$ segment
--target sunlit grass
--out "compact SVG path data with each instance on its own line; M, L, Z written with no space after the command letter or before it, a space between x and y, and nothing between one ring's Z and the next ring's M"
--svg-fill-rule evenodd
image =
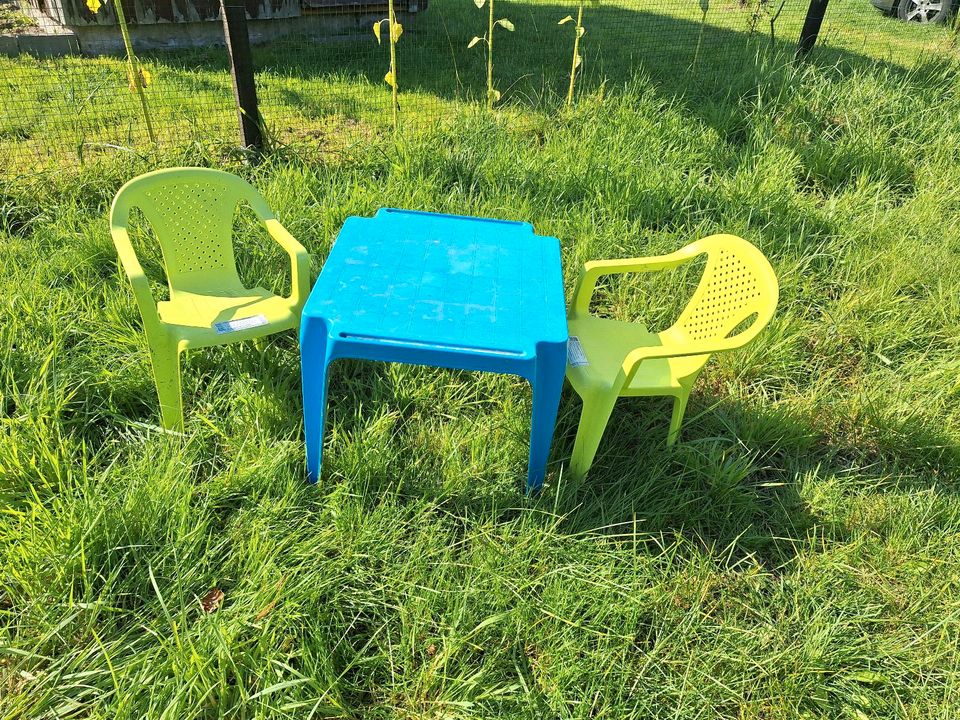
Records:
M705 62L691 68L700 28L699 3L645 5L625 0L588 5L589 33L582 39L579 92L589 94L604 84L621 85L639 71L652 77L667 94L729 93L731 77L755 76L764 65L789 62L807 6L798 0L788 0L770 35L769 21L776 8L752 2L726 1L712 4L702 42ZM122 57L38 59L0 57L0 174L13 175L96 162L117 153L152 153L135 95L129 91ZM368 29L324 38L322 22L310 17L303 32L254 48L261 111L275 141L337 150L385 131L390 125L390 100L381 78L389 64L386 48L377 45ZM448 117L464 104L486 103L484 54L466 50L471 36L485 32L483 16L471 4L440 0L406 22L406 39L398 54L401 76L401 117L408 135ZM161 150L194 145L207 150L237 143L237 117L225 49L213 47L140 54L154 80L147 93ZM497 49L497 80L505 104L518 113L556 112L563 104L568 82L571 38L558 23L574 6L535 0L502 6L516 24L516 32L503 35ZM917 62L959 57L955 37L947 28L904 23L881 15L865 0L837 0L831 4L820 45L809 61L824 67L837 66L845 71L873 64L908 72Z
M513 95L493 114L479 107L482 66L441 67L404 88L405 133L388 142L389 108L377 54L351 69L293 72L297 59L262 55L261 93L277 136L291 141L255 168L197 123L174 148L99 151L99 161L63 159L63 172L0 179L0 611L0 718L753 718L956 718L960 712L960 217L960 87L957 64L929 57L904 66L843 56L799 66L763 56L734 73L711 44L700 59L710 83L648 66L637 76L587 74L573 112L561 112L569 44L557 47L556 83L526 83L527 69L517 67ZM669 403L635 399L618 404L588 481L574 484L565 473L580 408L574 393L565 393L543 495L524 497L530 390L520 379L353 361L333 366L323 474L317 487L305 484L297 339L284 333L260 350L249 344L188 354L185 366L186 433L163 433L139 317L107 231L107 209L119 185L139 172L174 164L212 164L241 173L262 190L282 221L322 264L345 217L391 206L527 220L561 241L568 290L584 259L661 253L718 230L744 235L767 254L781 279L781 305L771 325L749 348L712 360L694 391L681 443L665 447ZM670 275L601 286L597 311L662 326L678 313L695 277ZM216 51L198 51L153 76L181 87L195 107L154 104L170 124L221 94L223 68L200 70ZM244 279L281 287L284 257L241 218L236 248ZM164 280L158 248L141 243L141 259L158 295ZM130 117L119 107L89 141L114 142ZM229 135L235 119L229 106L203 116ZM220 610L205 614L199 601L214 587L225 593ZM108 76L118 60L67 60ZM0 69L35 72L29 62L0 60ZM43 76L53 103L57 80Z

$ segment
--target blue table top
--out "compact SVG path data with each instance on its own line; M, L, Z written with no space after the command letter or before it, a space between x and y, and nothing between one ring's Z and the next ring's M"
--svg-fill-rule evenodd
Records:
M303 310L304 316L324 318L330 334L362 341L415 344L467 351L476 350L533 358L537 342L567 342L567 329L559 244L557 238L535 235L532 225L526 223L381 208L373 218L348 217Z

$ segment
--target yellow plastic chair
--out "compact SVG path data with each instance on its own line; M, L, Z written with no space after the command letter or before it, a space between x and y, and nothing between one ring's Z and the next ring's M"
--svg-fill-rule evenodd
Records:
M749 242L731 235L714 235L695 242L671 254L654 257L586 262L575 289L568 316L571 347L568 354L567 378L583 400L583 408L570 465L572 475L582 477L588 472L618 396L673 396L675 400L667 441L671 446L678 437L691 387L712 353L739 348L754 338L769 323L778 301L778 280L766 257ZM707 257L704 273L690 301L672 326L659 333L650 332L644 325L599 318L589 312L590 301L598 278L603 275L667 270L681 265L704 253Z
M203 168L172 168L144 174L126 183L115 196L111 210L111 233L122 264L131 283L144 324L165 428L180 429L183 425L179 353L187 349L207 347L255 338L298 327L302 308L309 291L309 254L280 224L262 196L246 181L229 173ZM245 288L236 269L232 238L235 212L241 203L249 205L271 235L290 256L292 277L290 297L280 297L261 287ZM169 289L169 301L156 303L130 241L128 230L129 214L134 207L139 208L152 228L161 246Z

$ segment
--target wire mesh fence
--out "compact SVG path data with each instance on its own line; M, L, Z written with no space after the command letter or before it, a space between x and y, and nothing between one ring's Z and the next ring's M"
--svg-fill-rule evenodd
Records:
M755 75L774 64L792 63L810 0L534 0L396 0L394 36L391 41L388 4L347 5L331 0L265 0L264 6L246 6L261 123L268 142L336 149L390 132L395 123L407 134L471 108L491 107L520 123L531 114L556 112L587 97L615 91L642 75L667 93L690 97L725 90L732 78ZM130 26L143 73L146 111L154 131L150 140L145 115L123 50L100 55L41 57L22 52L0 57L0 174L9 176L92 162L101 157L188 145L238 145L238 115L222 24L216 10L205 9L217 19ZM919 62L958 57L956 25L944 0L872 0L830 0L810 62L852 71L865 66L907 70ZM78 34L80 50L110 48L104 38L119 37L115 24L91 28L98 33L85 47L83 32Z

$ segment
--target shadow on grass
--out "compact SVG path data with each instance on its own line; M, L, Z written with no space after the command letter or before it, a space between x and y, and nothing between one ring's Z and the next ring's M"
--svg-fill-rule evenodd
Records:
M805 6L792 1L778 20L772 38L767 15L751 24L752 7L733 2L712 9L705 27L698 20L699 12L693 4L671 9L687 18L661 12L651 3L638 3L633 9L606 4L588 4L584 17L585 32L581 47L583 61L577 82L577 95L611 91L632 83L638 75L649 77L661 96L680 103L687 113L723 130L735 144L738 129L731 116L738 113L736 98L746 97L764 85L788 83L794 75L789 68ZM314 123L336 115L368 120L377 116L385 127L389 122L389 90L382 80L390 62L387 45L378 45L368 27L348 35L292 34L253 48L263 114L268 124L308 128ZM435 0L427 10L409 19L398 53L402 108L410 108L409 125L427 124L450 113L449 102L481 103L485 97L486 57L482 44L467 49L472 36L485 32L485 14L469 3ZM503 93L502 107L554 111L563 104L569 80L573 35L572 25L557 22L575 10L576 4L501 2L497 13L513 19L516 32L496 31L494 83ZM158 80L150 92L171 102L177 92L223 96L224 106L231 104L226 54L221 47L140 53L159 67ZM842 75L864 68L883 68L899 74L942 74L942 68L908 70L903 66L828 44L821 44L805 62ZM894 39L898 28L864 8L862 15L835 21L851 31ZM174 78L170 92L165 92L164 77Z
M530 390L524 380L497 375L341 359L331 367L324 463L319 486L308 493L308 507L321 507L330 493L349 493L372 510L388 499L402 504L428 502L453 517L509 522L517 519L574 536L593 533L643 549L680 539L736 562L751 557L775 569L804 549L850 539L850 527L811 505L812 489L835 485L843 498L931 492L953 494L960 492L960 448L923 418L831 414L822 408L807 413L781 405L763 406L698 388L692 397L680 443L666 447L670 399L623 398L616 406L587 479L572 481L567 470L580 412L580 399L567 387L562 398L545 491L536 499L523 497L529 431ZM294 337L287 334L272 339L263 353L246 344L190 355L185 371L188 422L202 428L202 417L219 416L201 476L210 477L226 468L235 449L223 450L220 438L284 438L300 447L298 466L304 485L299 375ZM155 394L147 368L135 385L114 395L110 404L126 416L148 423L156 421ZM78 418L90 442L115 432L118 415ZM226 505L235 510L248 502L238 495ZM257 392L237 392L234 384L258 386ZM102 397L87 398L90 407L102 407Z
M754 31L748 31L750 11L735 4L717 10L732 14L722 22L743 28L704 26L695 20L644 10L641 4L631 9L609 5L589 6L586 12L582 70L577 82L577 96L606 95L637 84L638 77L694 124L711 128L733 149L753 142L755 130L748 117L762 98L793 94L806 80L792 60L803 7L792 7L775 38L771 38L762 18ZM389 92L382 79L388 64L388 50L366 32L345 38L316 41L306 35L293 35L253 49L261 87L261 110L267 122L285 140L335 146L373 126L385 128L389 125ZM466 48L475 33L482 34L482 16L471 4L438 2L412 20L398 49L401 81L401 116L406 128L413 131L449 117L457 104L483 105L486 54L481 46ZM499 11L515 20L516 32L498 31L494 67L495 85L503 91L502 109L554 113L562 107L569 79L572 36L570 25L556 23L571 11L571 5L502 3ZM779 141L799 153L820 191L829 192L862 175L896 187L900 197L909 197L914 185L914 159L896 146L836 142L841 128L825 109L796 107ZM933 61L911 68L830 45L817 47L805 62L839 78L867 68L891 73L905 83L944 83L944 65ZM699 42L701 46L695 68L694 57Z
M630 83L638 73L649 76L663 96L682 99L686 107L710 122L718 108L715 102L741 96L769 79L793 55L804 8L793 4L780 22L780 31L771 39L767 17L763 17L750 32L751 9L734 4L717 9L703 29L698 21L650 11L639 3L635 9L604 5L588 6L583 20L586 30L581 49L584 60L578 81L578 93L592 93L602 86L617 87ZM467 49L472 36L484 34L484 15L467 3L433 2L428 10L412 19L398 48L402 105L411 101L409 93L432 96L439 100L480 102L485 96L486 55L482 45ZM503 93L503 104L551 110L565 98L569 75L573 35L570 24L557 25L576 5L500 2L498 12L512 19L517 29L512 33L496 31L494 83ZM370 32L339 39L316 41L308 35L293 35L254 49L257 70L281 77L338 81L348 76L364 80L382 93L383 112L388 112L387 90L382 79L389 62L386 47L377 45ZM904 67L834 46L818 46L806 61L842 73L879 66L906 73ZM266 110L268 117L302 107L331 107L324 88L285 89L283 100L288 107ZM723 21L743 29L711 25L711 19L728 14ZM698 42L701 46L696 67L692 67ZM444 111L438 103L437 116Z
M869 495L930 490L953 493L960 489L949 479L960 475L960 449L921 419L851 418L808 415L776 407L759 409L725 396L699 392L693 396L681 442L671 448L665 445L670 399L622 399L615 408L596 461L586 481L572 481L566 472L580 411L579 399L567 388L561 405L546 489L539 499L524 499L529 399L529 390L482 380L483 374L420 368L417 382L409 384L388 365L342 360L332 375L324 471L319 492L344 483L374 508L387 496L412 502L431 501L454 516L495 517L505 522L527 513L536 523L574 535L597 532L615 542L629 542L641 547L678 538L723 555L733 564L749 556L775 569L809 545L849 539L850 529L811 507L805 484L842 483L844 493ZM497 449L470 462L471 431L483 434L480 443ZM449 447L430 447L430 436L453 440ZM463 418L465 403L473 419Z
M788 409L758 409L728 397L694 392L680 443L669 449L665 443L671 399L621 399L615 409L588 479L577 482L565 481L555 472L561 462L565 473L580 411L579 399L566 397L555 441L554 482L563 482L555 501L557 512L565 516L567 529L575 533L600 529L614 536L640 534L655 539L661 536L684 536L694 543L718 549L728 548L731 561L750 554L773 566L783 563L814 538L822 540L847 540L850 531L812 509L801 492L804 482L841 481L847 491L868 494L929 491L955 494L960 488L952 478L960 476L960 451L949 438L918 418L905 419L804 415Z

